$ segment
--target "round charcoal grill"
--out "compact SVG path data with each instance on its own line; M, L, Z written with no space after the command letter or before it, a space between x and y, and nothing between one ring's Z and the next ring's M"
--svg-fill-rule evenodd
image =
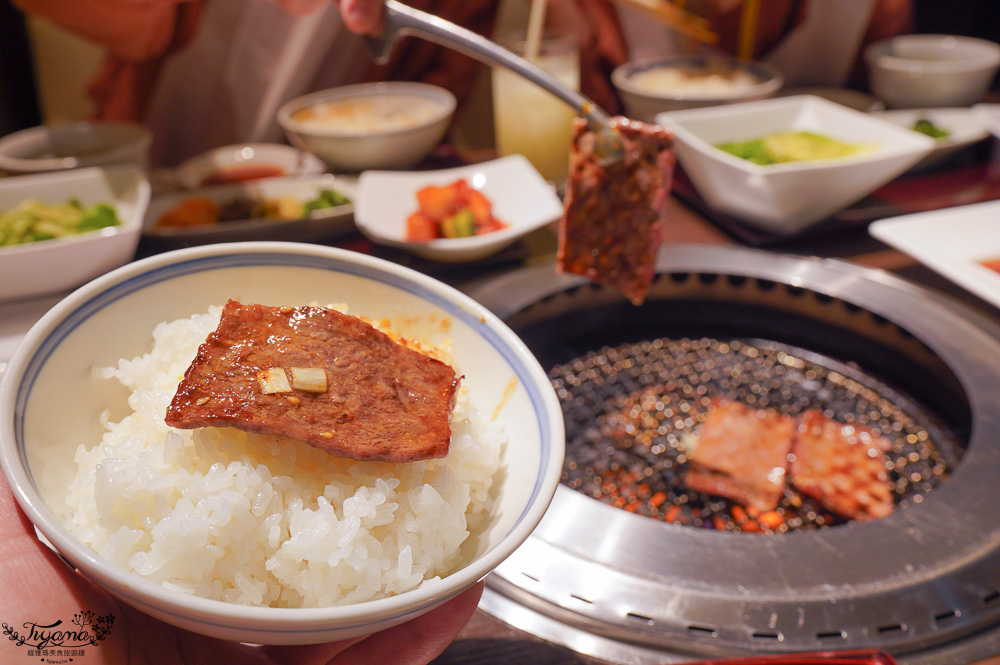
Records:
M656 280L647 302L636 308L614 291L540 266L510 273L481 287L471 295L507 321L548 369L568 426L563 482L544 520L525 544L490 576L482 607L506 622L550 641L612 662L644 664L762 653L881 648L907 663L968 663L1000 652L1000 495L1000 327L950 300L884 273L842 263L726 247L673 246L661 252ZM838 421L868 428L891 441L886 464L896 509L889 517L867 521L847 521L790 488L767 520L727 499L691 491L683 482L692 437L717 398L796 416L813 407Z

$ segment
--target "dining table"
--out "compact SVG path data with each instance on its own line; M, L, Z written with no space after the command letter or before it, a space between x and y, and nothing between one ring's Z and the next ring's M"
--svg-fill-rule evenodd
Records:
M1000 308L976 296L905 253L874 238L867 228L875 220L926 210L938 210L974 202L1000 199L1000 141L991 138L942 168L901 177L825 221L793 235L774 234L708 209L681 170L677 171L672 195L667 202L667 222L661 231L663 244L733 245L783 254L839 260L874 270L885 271L960 302L1000 324ZM557 229L555 224L538 229L490 258L464 263L441 263L422 259L397 248L376 245L355 229L321 244L359 251L407 266L468 292L509 272L530 266L549 265L556 271ZM518 662L534 665L610 665L605 661L547 641L490 614L481 605L455 641L432 662L436 665L507 665ZM63 295L54 294L30 301L0 304L0 372L23 333ZM137 259L157 253L158 248L140 241ZM457 158L454 153L438 153L438 164L453 165ZM977 661L974 665L1000 665L1000 653ZM462 155L462 161L490 158L488 154ZM664 663L677 661L665 654Z

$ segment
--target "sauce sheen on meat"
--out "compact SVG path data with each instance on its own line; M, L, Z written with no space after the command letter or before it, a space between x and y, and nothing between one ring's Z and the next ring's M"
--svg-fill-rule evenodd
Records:
M230 301L224 307L219 326L200 347L166 412L166 424L185 429L213 426L232 427L250 432L272 434L300 440L338 456L362 460L406 462L447 456L451 433L451 413L460 379L449 365L401 344L362 320L324 307L274 307ZM325 390L291 388L277 392L265 392L260 377L270 371L291 377L291 368L306 368L308 374L325 376Z
M891 449L891 442L883 436L875 436L869 428L857 425L841 423L826 417L818 410L809 410L801 416L798 427L791 472L793 485L801 492L815 498L825 507L849 519L868 520L887 516L894 511L894 502L887 470L888 465L886 451Z
M580 117L575 122L564 214L560 222L557 267L561 272L583 275L592 281L617 288L636 306L644 301L654 278L657 253L660 246L675 162L672 150L673 136L666 128L616 116L610 123L622 138L624 153L622 160L603 165L597 151L597 136Z
M761 511L768 511L776 508L785 490L789 452L794 442L795 420L780 413L757 410L739 402L716 402L713 410L703 423L698 438L698 443L690 460L691 466L685 477L685 483L693 490L726 497Z

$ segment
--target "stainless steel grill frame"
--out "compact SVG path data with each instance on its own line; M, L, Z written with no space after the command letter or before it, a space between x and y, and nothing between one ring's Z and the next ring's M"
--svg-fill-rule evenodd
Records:
M580 652L623 663L655 663L731 655L877 647L906 662L963 663L1000 652L1000 511L995 508L1000 463L1000 327L966 307L889 274L840 262L730 247L670 246L661 253L657 279L648 302L677 298L760 305L779 318L785 313L828 325L834 337L847 328L907 356L968 402L967 448L953 475L922 500L883 519L820 530L762 537L677 527L619 510L560 486L548 513L530 539L489 577L483 607L508 623ZM622 298L612 291L540 266L511 273L473 290L471 295L512 325L573 311L583 316L610 310L620 317Z

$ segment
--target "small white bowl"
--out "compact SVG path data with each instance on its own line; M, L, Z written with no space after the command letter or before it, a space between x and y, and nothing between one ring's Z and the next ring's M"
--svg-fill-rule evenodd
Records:
M659 114L656 120L675 132L675 149L680 163L702 197L711 208L729 214L778 234L790 234L801 230L851 204L907 170L935 148L935 141L929 137L898 126L888 121L814 96L804 95L716 107ZM865 153L834 159L793 162L762 166L730 154L716 147L718 143L752 139L788 130L813 132L849 143L872 145L873 149Z
M228 184L258 179L323 173L326 167L321 160L309 152L282 144L264 143L248 143L220 147L205 152L185 161L175 169L174 174L177 185L189 189Z
M144 169L148 167L150 145L152 141L152 132L141 125L131 123L82 121L69 123L57 123L24 129L0 138L0 170L16 174L36 173L114 164L134 164Z
M455 96L444 88L428 84L404 82L381 82L346 86L315 92L287 102L278 110L277 119L292 144L318 155L333 171L358 172L370 169L406 169L416 165L430 154L440 143L446 134L456 107ZM323 116L334 116L338 118L320 120ZM312 119L307 119L304 114L312 115Z
M475 165L432 171L397 172L383 171L367 171L359 177L355 208L355 223L361 232L375 242L404 249L419 256L440 262L458 262L479 260L500 251L528 233L557 220L562 214L563 206L557 194L526 158L520 155L512 155ZM509 225L505 229L466 238L442 238L423 243L408 241L406 237L406 219L418 209L416 192L427 185L448 185L463 177L472 187L479 190L493 203L493 216Z
M947 35L903 35L874 43L866 48L864 57L868 65L871 89L873 93L893 108L926 108L967 106L982 101L1000 65L1000 45L990 41L968 37Z
M0 301L32 297L70 290L133 259L140 237L143 220L150 197L150 186L142 170L135 165L104 166L58 172L16 176L0 179L0 211L7 211L27 199L35 199L48 204L64 203L71 199L77 199L85 205L106 202L115 208L121 225L59 238L0 248Z
M565 446L561 407L546 373L515 334L490 311L456 290L418 272L359 253L301 243L251 242L213 245L170 252L131 263L80 288L53 307L25 336L0 379L0 462L16 499L43 536L77 569L123 601L174 626L223 639L270 644L305 644L358 637L396 625L438 606L485 577L526 539L543 515L559 483ZM118 420L127 413L127 391L91 371L148 352L158 322L190 317L230 298L269 305L344 304L350 314L391 321L395 330L408 339L450 340L455 363L476 407L503 427L507 442L500 454L500 467L490 491L496 503L465 553L465 563L445 577L428 580L415 589L382 599L325 608L284 608L249 606L197 597L157 583L115 565L70 534L53 506L64 505L68 484L63 474L74 475L73 454L80 441L101 441L103 412Z
M783 84L783 76L777 69L763 63L744 61L720 55L708 56L701 55L655 58L629 62L618 66L612 73L612 81L621 96L627 115L632 118L652 123L659 112L719 105L768 98L777 94ZM651 81L644 85L636 76L668 76L669 80L658 81L660 87L655 87Z
M988 137L990 133L982 119L970 108L936 108L934 109L897 109L875 112L874 115L904 127L912 129L917 121L924 119L928 120L936 126L949 132L949 136L935 139L936 147L932 152L910 169L921 170L936 166L953 156L958 152Z

